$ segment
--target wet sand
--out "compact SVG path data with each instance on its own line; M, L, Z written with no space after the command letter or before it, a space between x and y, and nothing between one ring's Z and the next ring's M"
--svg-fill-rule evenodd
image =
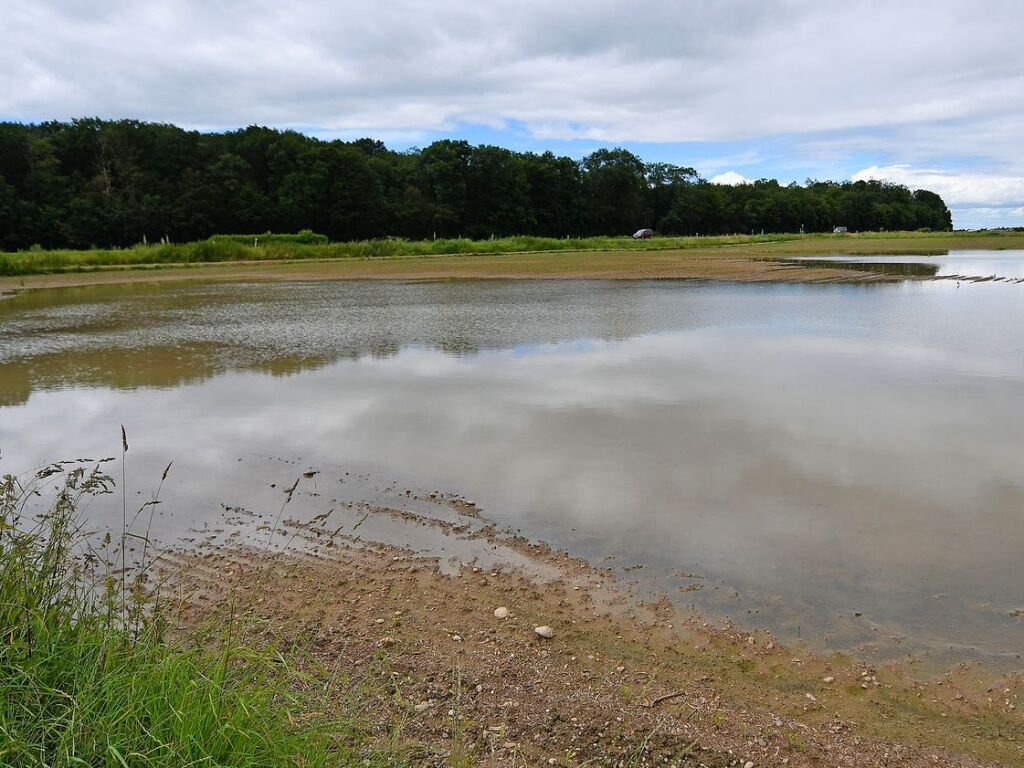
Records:
M398 744L420 765L628 764L632 765L963 766L1024 764L1024 718L1017 707L1024 683L1020 673L996 676L968 664L936 678L906 662L874 667L838 654L825 655L781 643L766 632L742 632L729 623L715 626L698 614L675 609L667 599L641 595L604 570L539 543L496 530L466 499L434 493L419 500L443 510L435 515L366 504L357 524L335 527L326 517L301 522L284 517L281 525L246 510L227 508L223 524L196 538L194 550L170 552L164 561L167 591L178 599L179 633L240 617L250 640L295 648L363 692L360 714L383 743ZM404 527L427 528L447 542L447 555L365 538L362 524L379 520L395 531ZM541 638L537 626L551 626L554 637Z

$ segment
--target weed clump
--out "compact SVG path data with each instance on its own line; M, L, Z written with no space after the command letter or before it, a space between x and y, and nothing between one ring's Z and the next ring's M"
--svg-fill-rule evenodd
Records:
M353 724L327 718L310 696L326 687L271 648L256 649L233 642L230 628L213 637L168 641L161 610L145 583L146 564L135 564L133 579L123 582L124 548L108 535L94 547L82 529L78 511L93 497L114 492L114 483L99 464L89 466L56 464L25 479L7 475L0 482L0 763L10 767L130 766L309 766L346 765L356 762L359 733ZM125 530L122 541L135 535Z

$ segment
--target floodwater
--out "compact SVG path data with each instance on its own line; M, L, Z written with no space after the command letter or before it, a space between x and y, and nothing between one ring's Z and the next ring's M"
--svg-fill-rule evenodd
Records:
M1019 251L991 251L966 250L951 252L935 256L905 255L847 256L843 255L827 256L797 257L786 260L795 263L812 263L823 266L843 266L859 270L976 281L991 280L1006 282L1024 282L1024 262Z
M343 500L401 500L405 491L445 490L476 499L489 519L666 591L676 603L823 647L868 648L891 655L920 651L1017 663L1024 648L1024 605L1024 285L937 280L884 284L751 286L671 281L500 281L123 285L27 292L0 302L0 472L20 472L56 459L119 455L121 424L128 430L128 492L145 499L173 460L153 531L167 544L219 525L225 505L276 515L285 489L306 469L319 471L291 516L336 511ZM120 525L120 497L96 499L88 512L94 525ZM999 253L1006 275L1021 274L1024 253Z

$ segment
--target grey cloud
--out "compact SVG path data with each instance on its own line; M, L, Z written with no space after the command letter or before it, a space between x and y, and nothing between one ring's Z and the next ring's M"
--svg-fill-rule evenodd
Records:
M140 117L214 129L256 123L382 134L436 130L471 121L495 125L516 119L540 137L612 141L674 141L740 139L779 133L806 134L864 129L887 132L885 149L929 154L928 160L968 148L977 136L979 155L1009 162L1024 135L1019 105L1024 103L1024 64L1017 33L1024 25L1024 4L1002 0L982 2L814 2L810 0L697 2L596 0L589 3L436 1L345 4L323 0L204 2L72 2L12 0L0 36L0 117L31 120L89 115ZM851 136L846 151L873 136ZM911 158L901 155L882 159L904 163Z

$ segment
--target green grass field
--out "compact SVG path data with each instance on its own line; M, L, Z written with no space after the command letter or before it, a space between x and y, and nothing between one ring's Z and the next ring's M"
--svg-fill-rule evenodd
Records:
M91 274L90 282L104 282L134 270L159 270L165 276L174 269L219 266L205 274L224 279L229 269L246 278L284 277L300 266L306 279L318 276L372 278L552 276L577 277L691 277L729 280L735 271L727 262L749 273L751 264L764 273L766 262L798 255L847 254L940 254L959 249L1024 249L1024 231L992 231L988 232L895 232L842 235L774 235L703 237L667 237L642 240L602 237L574 239L515 237L490 240L459 239L419 241L392 239L337 243L315 242L317 235L225 235L194 243L145 245L124 249L25 251L0 254L0 287L21 287L15 280L31 276Z
M273 239L266 236L228 235L193 243L144 245L126 249L27 251L0 254L0 276L42 274L90 268L252 261L379 258L466 254L502 254L522 252L622 250L660 250L786 241L798 237L791 235L737 236L715 238L665 238L646 240L601 237L574 239L515 237L490 240L448 239L422 241L391 239L322 244Z

